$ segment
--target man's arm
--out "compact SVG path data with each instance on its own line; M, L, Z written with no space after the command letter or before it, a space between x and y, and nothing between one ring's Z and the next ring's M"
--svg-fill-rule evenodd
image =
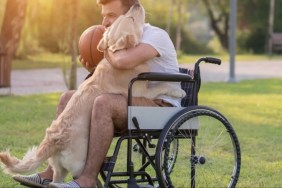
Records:
M159 56L159 54L157 50L150 45L148 44L140 43L140 44L136 46L136 47L118 51L113 53L114 52L109 51L109 50L105 52L105 56L110 63L111 63L113 67L120 69L131 69L136 66L145 62L148 60L153 58Z

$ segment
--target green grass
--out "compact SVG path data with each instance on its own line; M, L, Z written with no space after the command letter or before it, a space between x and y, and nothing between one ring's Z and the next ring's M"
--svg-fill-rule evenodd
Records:
M35 56L30 56L25 59L14 59L12 63L12 69L17 70L33 69L50 68L58 68L69 67L71 63L71 57L64 54L58 54L46 53L42 53L44 54L33 55ZM80 63L77 64L80 65Z
M17 96L0 96L0 151L7 150L5 149L9 148L12 154L18 157L23 157L29 147L39 144L44 137L45 133L45 129L49 126L54 117L56 109L56 105L58 101L59 94L50 94L46 95ZM2 173L1 169L0 176L0 187L20 187L16 182L12 181L10 177ZM44 168L45 164L41 169Z
M237 84L219 83L215 83L203 84L202 89L200 93L201 103L214 107L224 114L230 121L235 129L240 141L242 153L242 168L239 180L238 187L281 187L282 183L281 175L282 173L282 155L281 150L282 136L282 120L281 116L282 108L282 79L246 81Z
M282 120L281 116L282 108L282 79L267 79L263 80L244 81L235 84L225 83L206 83L202 85L200 96L200 104L210 106L218 110L226 116L233 126L240 141L242 156L242 164L238 187L281 187L282 183L281 175L282 173L282 150L281 146L282 140ZM12 96L0 97L0 151L10 147L12 154L22 158L28 147L36 145L43 139L46 129L49 125L54 117L59 94L45 94L43 95L17 96ZM10 179L10 177L0 172L0 187L15 187L19 185Z

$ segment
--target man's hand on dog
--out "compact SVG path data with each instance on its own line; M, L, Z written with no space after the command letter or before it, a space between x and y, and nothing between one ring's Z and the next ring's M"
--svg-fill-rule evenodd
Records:
M96 67L97 66L93 66L89 63L85 61L84 60L81 56L79 56L79 60L83 66L84 67L90 72L94 72L94 71Z

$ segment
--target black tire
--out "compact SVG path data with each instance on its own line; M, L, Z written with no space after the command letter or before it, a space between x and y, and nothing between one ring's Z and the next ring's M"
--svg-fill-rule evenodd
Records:
M98 179L97 178L96 188L103 188L103 186L100 180Z
M171 147L169 149L165 148L163 148L163 157L166 157L166 163L167 163L166 165L168 173L169 173L173 170L175 162L176 162L177 158L179 144L179 140L178 139L174 139L170 142L172 143L167 147Z
M241 162L241 157L239 141L233 128L226 118L221 114L215 110L208 107L200 106L195 106L193 107L189 107L181 111L172 117L163 130L160 135L156 150L156 154L155 158L156 162L156 171L160 187L170 187L235 187L239 177ZM174 163L174 167L170 170L171 165L169 160L171 144L178 138L178 149L177 158Z

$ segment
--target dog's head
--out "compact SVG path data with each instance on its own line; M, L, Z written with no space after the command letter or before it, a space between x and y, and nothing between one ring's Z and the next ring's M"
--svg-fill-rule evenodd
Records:
M128 12L126 14L127 17L132 17L133 20L134 18L134 24L141 25L143 26L145 21L145 11L142 5L138 3L134 3L136 4L132 5Z
M107 29L98 45L98 50L103 51L107 49L109 49L114 52L118 50L130 48L136 46L141 40L145 18L145 12L143 6L138 3L137 3L132 6L131 7L125 15L122 15L108 28Z

